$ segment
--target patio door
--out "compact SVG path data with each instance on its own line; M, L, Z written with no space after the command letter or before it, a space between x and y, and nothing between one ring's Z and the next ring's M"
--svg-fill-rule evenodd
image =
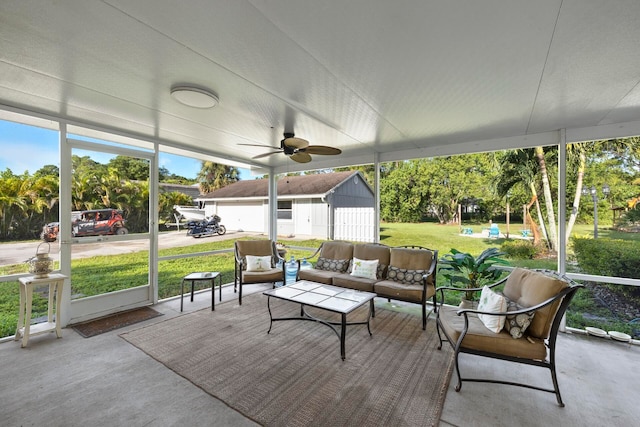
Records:
M75 323L153 303L155 293L152 285L155 272L156 242L153 218L157 218L156 191L150 190L157 186L155 153L104 141L65 139L61 164L68 164L61 174L61 209L59 231L62 264L69 266L70 286L69 323ZM67 191L66 197L62 197L62 188Z

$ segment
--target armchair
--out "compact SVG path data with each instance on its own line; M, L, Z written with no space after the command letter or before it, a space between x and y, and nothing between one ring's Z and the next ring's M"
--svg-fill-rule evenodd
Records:
M455 355L455 364L458 381L455 390L460 392L462 381L496 383L524 387L555 394L559 406L564 407L557 380L555 357L557 333L563 316L577 290L583 286L562 275L544 270L536 271L516 268L507 277L487 287L493 288L504 283L503 295L515 310L483 311L482 301L477 309L461 309L443 306L445 290L463 292L467 289L444 287L438 288L437 331L440 343L437 349L441 349L443 341L447 341L453 347ZM481 378L462 378L459 367L459 353L464 353L541 367L550 369L553 388L549 389L528 384ZM515 334L504 329L495 332L488 329L482 319L513 318L526 316L528 321L514 326L518 329ZM528 325L524 336L520 338L513 338L521 335L520 325Z
M268 240L237 240L235 244L234 292L239 291L239 304L242 305L242 285L272 282L274 288L276 282L285 282L285 262L282 263L282 268L275 268L279 260L285 261L279 255L275 243ZM256 268L252 268L247 258L248 256L259 257L270 257L267 265L260 265Z

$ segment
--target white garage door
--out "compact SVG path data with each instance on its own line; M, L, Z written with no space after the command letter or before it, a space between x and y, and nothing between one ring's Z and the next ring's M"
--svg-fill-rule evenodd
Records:
M261 200L254 202L226 202L218 203L217 209L218 215L222 218L221 223L229 230L235 231L240 230L252 232L265 232L264 227L263 209Z

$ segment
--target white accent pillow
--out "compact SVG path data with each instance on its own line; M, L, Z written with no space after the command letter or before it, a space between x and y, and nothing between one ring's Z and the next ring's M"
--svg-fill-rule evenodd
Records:
M506 298L492 291L488 286L484 286L482 290L477 310L479 311L492 312L506 312L508 306ZM496 316L479 314L478 317L489 330L495 333L499 333L504 327L506 316Z
M377 268L379 260L361 260L357 258L353 258L353 266L352 270L351 275L357 277L361 277L371 279L376 279Z
M253 271L268 271L271 267L271 256L255 256L247 255L246 258L247 262L247 266L246 271L252 272Z

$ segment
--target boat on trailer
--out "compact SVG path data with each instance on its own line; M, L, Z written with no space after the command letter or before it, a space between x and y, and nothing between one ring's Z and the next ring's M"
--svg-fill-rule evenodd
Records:
M205 210L200 208L197 206L186 206L174 205L174 209L188 221L195 220L205 220Z

